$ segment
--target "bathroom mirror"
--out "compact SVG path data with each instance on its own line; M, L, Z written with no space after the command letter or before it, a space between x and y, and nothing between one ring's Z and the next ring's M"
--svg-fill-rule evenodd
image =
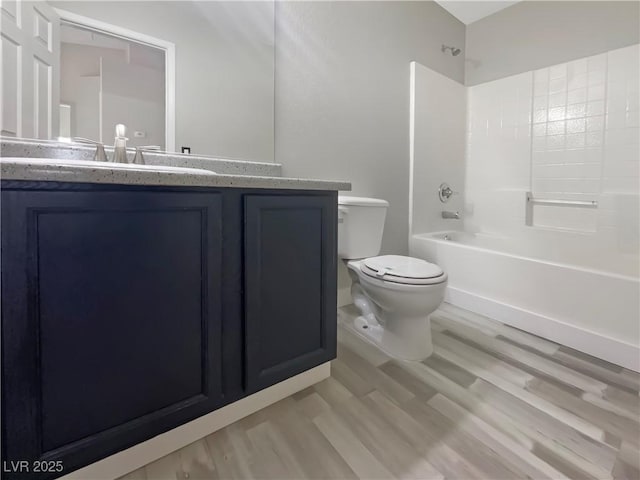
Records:
M273 161L274 59L274 2L250 1L209 2L195 1L44 1L30 2L2 1L2 136L51 140L83 137L109 145L113 143L115 124L126 124L129 146L158 145L164 150L245 160Z

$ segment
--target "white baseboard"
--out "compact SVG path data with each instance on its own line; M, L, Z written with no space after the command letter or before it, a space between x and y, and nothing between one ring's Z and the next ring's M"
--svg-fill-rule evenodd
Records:
M330 363L328 362L279 383L201 417L106 458L63 476L60 480L112 480L124 475L192 443L236 421L325 379L330 376Z
M623 367L640 372L640 347L573 325L545 316L466 291L448 286L445 301L454 305L491 318L506 324L572 348Z

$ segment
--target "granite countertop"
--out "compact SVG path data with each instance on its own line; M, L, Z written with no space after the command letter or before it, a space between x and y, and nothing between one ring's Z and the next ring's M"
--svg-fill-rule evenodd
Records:
M12 161L6 158L0 158L0 179L5 180L18 180L44 182L48 181L107 184L136 185L212 187L259 188L272 189L340 190L351 190L350 182L310 179L291 178L276 176L267 176L248 174L214 174L195 171L195 173L182 173L151 171L123 170L95 166L64 164L45 164L35 159L23 158Z
M144 156L146 163L154 165L165 166L188 167L215 171L219 174L242 175L251 175L275 177L281 176L282 167L279 163L251 161L216 157L212 156L150 151L145 151ZM90 161L94 158L96 147L90 145L43 140L28 139L5 137L0 137L0 157L48 158ZM113 147L105 146L106 152L110 159L113 154ZM127 148L128 156L132 159L135 153L135 148Z

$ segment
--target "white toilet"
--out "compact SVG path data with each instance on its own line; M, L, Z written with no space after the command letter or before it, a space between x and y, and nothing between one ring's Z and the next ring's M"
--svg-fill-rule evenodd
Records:
M404 360L422 360L433 353L431 334L430 315L443 301L448 276L436 265L417 258L395 255L378 256L380 249L388 202L380 199L339 196L338 256L347 261L349 273L353 281L351 292L354 304L361 313L350 327L363 336L376 344L389 355Z

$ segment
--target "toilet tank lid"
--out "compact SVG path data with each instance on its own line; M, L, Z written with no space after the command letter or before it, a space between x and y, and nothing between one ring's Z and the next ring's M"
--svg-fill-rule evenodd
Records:
M382 207L389 207L389 202L385 200L381 199L364 197L344 196L340 195L338 198L338 204L341 205L359 206Z

